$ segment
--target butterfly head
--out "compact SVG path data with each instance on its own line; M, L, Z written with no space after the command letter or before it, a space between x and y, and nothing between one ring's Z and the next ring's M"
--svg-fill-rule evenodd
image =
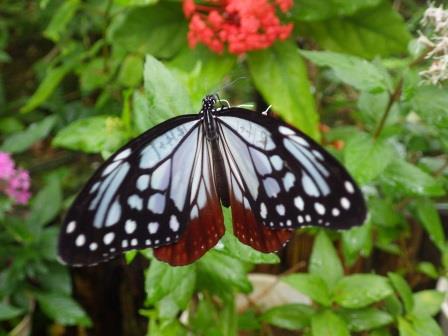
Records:
M217 101L216 97L212 95L207 95L204 99L203 97L202 106L202 111L208 111L214 108L215 105Z

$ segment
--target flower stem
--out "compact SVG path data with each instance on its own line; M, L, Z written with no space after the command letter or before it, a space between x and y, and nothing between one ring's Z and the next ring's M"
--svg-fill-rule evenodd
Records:
M386 121L391 109L393 104L398 101L401 95L403 83L403 78L401 78L395 87L394 91L392 93L389 97L389 99L387 105L380 121L373 135L374 139L377 139L381 133L384 127Z

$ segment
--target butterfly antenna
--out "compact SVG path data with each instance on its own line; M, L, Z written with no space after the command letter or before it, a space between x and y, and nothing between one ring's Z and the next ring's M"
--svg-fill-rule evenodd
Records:
M266 110L265 110L260 113L267 116L271 114L270 111L270 110L272 106L273 105L269 105Z

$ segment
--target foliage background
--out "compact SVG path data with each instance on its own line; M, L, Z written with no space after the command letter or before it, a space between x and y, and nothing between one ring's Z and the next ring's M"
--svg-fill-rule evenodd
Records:
M435 279L447 273L448 251L441 215L446 209L448 122L448 91L442 84L435 86L422 82L419 72L427 67L424 48L415 42L426 3L414 1L296 0L286 21L295 23L293 36L266 49L239 56L211 53L203 45L191 50L186 43L188 26L179 1L129 0L42 0L38 1L4 0L0 3L0 151L12 153L17 163L31 172L33 197L28 206L18 206L6 197L0 197L0 334L46 334L141 335L147 333L153 335L288 335L394 335L443 335L435 319L444 295L434 290ZM260 254L241 244L228 232L220 249L215 249L190 267L172 268L151 258L151 252L127 254L129 265L120 260L88 269L69 269L57 263L55 251L58 228L71 201L100 162L128 140L160 122L176 115L196 112L204 94L217 91L234 105L252 102L258 111L271 104L273 112L321 141L348 168L365 192L370 214L364 226L341 233L314 229L300 230L279 256ZM312 306L297 304L277 307L264 311L255 305L239 313L234 306L236 293L248 294L253 289L247 274L254 271L281 275L279 279L312 298ZM182 311L188 311L189 320L178 319Z

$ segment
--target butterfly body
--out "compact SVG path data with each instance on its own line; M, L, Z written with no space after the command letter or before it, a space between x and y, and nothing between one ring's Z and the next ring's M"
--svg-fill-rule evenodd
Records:
M62 260L76 266L89 265L106 260L126 250L152 247L156 257L173 265L184 265L196 260L217 243L225 232L221 205L231 208L234 234L243 243L263 252L271 252L280 249L290 238L295 228L312 225L340 229L345 229L362 223L367 213L362 194L351 177L336 160L311 139L299 131L277 119L241 108L217 107L214 96L206 96L199 114L182 116L171 119L149 130L120 149L101 166L81 192L68 212L59 240L59 254Z

